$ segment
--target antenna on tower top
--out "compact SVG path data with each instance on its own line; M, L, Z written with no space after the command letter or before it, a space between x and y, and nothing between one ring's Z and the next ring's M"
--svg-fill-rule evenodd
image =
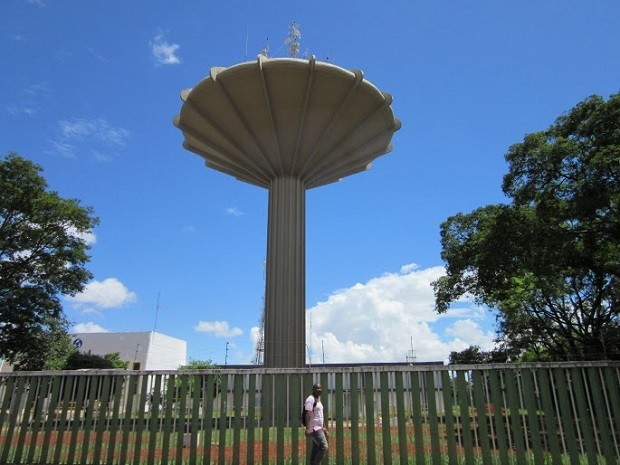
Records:
M300 27L294 20L289 28L289 33L287 37L284 42L289 48L289 54L293 57L297 57L299 53L300 45L299 41L301 37Z

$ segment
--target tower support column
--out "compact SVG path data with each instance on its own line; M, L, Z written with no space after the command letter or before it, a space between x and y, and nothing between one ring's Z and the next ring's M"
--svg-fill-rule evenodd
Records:
M283 176L272 179L269 189L267 257L266 274L265 323L264 330L265 354L264 363L266 367L305 367L305 336L306 332L305 313L305 185L299 178Z

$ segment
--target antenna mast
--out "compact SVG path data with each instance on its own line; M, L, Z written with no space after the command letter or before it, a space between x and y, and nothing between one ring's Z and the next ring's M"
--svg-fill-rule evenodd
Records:
M296 58L299 54L301 34L300 27L294 20L289 28L289 33L287 37L284 42L289 48L289 55Z
M406 357L406 363L411 364L417 363L416 362L417 358L415 352L413 343L413 339L412 336L410 340L411 342L411 348L408 352L408 354Z
M153 330L153 334L156 330L158 317L158 315L160 308L160 294L158 291L157 295L157 299L155 311L155 316Z
M255 350L255 354L253 362L254 365L263 365L264 343L264 334L265 312L265 296L263 296L262 303L261 315L259 323L259 331L258 338L256 344ZM265 280L266 270L266 260L263 265L263 277Z

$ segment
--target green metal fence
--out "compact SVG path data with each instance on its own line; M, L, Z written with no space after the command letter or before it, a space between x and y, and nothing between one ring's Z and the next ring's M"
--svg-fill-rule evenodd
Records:
M620 463L620 362L602 363L452 366L403 366L335 368L224 370L145 372L111 371L13 373L0 375L0 463L117 464L228 464L307 463L308 446L300 421L301 405L316 380L323 385L322 399L330 430L327 462L341 464L616 464Z

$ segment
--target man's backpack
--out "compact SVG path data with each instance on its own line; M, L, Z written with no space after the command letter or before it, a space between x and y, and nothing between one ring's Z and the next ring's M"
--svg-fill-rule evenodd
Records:
M302 406L301 419L301 425L305 427L306 427L306 417L305 402ZM317 404L317 398L315 398L313 406L313 411Z

